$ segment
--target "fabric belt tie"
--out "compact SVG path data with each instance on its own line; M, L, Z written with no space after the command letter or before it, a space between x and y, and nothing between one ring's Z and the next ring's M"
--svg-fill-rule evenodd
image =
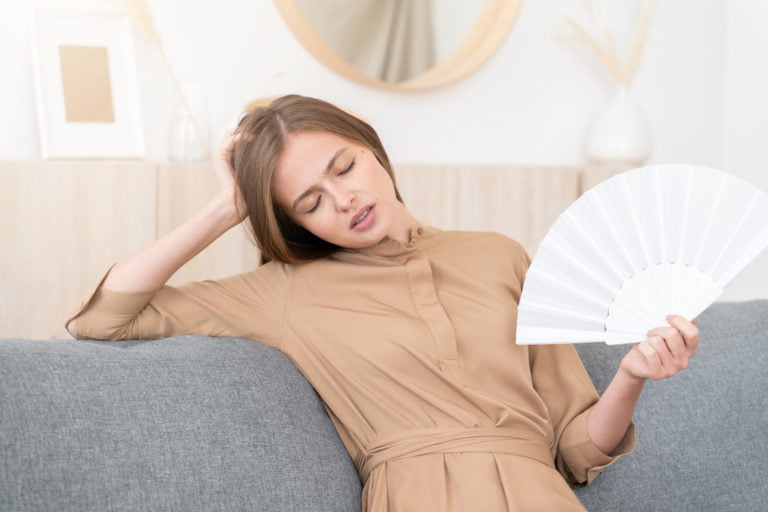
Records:
M554 467L552 456L548 445L543 439L531 438L531 433L523 430L507 428L484 427L480 428L454 429L444 428L412 429L374 440L354 460L363 484L367 481L370 474L377 466L388 461L428 454L472 452L501 453L527 457Z

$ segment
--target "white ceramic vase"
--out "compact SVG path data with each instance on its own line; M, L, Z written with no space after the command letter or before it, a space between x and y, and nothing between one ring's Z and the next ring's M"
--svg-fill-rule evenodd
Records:
M650 155L652 145L650 130L645 114L631 96L628 86L624 84L619 84L615 96L597 116L589 127L586 140L585 150L588 160L596 163L641 165Z

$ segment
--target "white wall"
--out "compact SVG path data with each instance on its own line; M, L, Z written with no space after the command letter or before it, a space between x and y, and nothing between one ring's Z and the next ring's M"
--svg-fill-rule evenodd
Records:
M563 15L586 19L583 3L570 0L525 0L507 41L484 67L461 83L433 91L404 93L364 88L332 73L305 51L286 27L270 0L149 0L168 55L183 82L204 82L209 96L212 140L235 123L246 100L293 92L322 97L360 113L377 128L394 162L457 163L514 163L582 165L582 141L587 124L611 96L611 83L588 51L568 37ZM632 92L646 111L655 140L650 162L688 162L727 169L768 190L760 133L765 133L765 87L766 7L762 0L659 0L642 62ZM0 112L0 159L27 159L40 157L32 83L28 28L33 6L124 9L121 0L32 0L24 3L3 0L0 9ZM166 159L168 127L178 98L156 49L137 34L137 57L149 159ZM768 297L768 255L764 255L731 285L725 298ZM638 0L624 0L630 13L637 9Z
M430 8L433 32L435 56L436 62L441 62L447 58L460 47L464 36L469 33L478 18L483 6L482 1L468 2L464 0L430 0Z
M729 0L726 24L727 33L725 78L726 84L723 105L724 116L723 167L768 192L768 99L768 3L763 0ZM734 299L758 297L768 297L768 254L764 253L732 281L726 290L725 299Z
M168 55L182 81L206 82L211 103L212 133L217 134L234 122L244 101L260 96L296 92L323 97L342 104L366 116L379 129L394 161L413 162L448 162L581 164L584 127L611 95L611 83L587 50L566 36L565 13L584 18L582 3L570 0L524 1L515 25L505 44L485 67L459 84L430 92L401 93L364 88L335 75L313 59L291 35L270 0L149 0ZM722 112L725 20L723 0L660 0L643 61L634 86L635 96L648 113L656 141L652 161L690 161L717 166L722 163ZM33 158L39 155L31 82L30 53L27 32L33 6L51 6L123 9L121 0L32 0L24 3L4 1L0 25L3 93L0 106L7 115L0 122L0 158ZM140 35L136 43L150 159L166 157L166 133L175 100L173 86L155 49ZM418 126L418 137L406 128ZM633 9L639 0L625 0Z

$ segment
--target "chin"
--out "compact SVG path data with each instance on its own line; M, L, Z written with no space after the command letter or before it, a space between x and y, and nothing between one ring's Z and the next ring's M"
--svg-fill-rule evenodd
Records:
M382 241L386 237L382 236L364 240L357 240L351 241L346 244L339 244L343 247L351 249L360 249L370 247Z
M352 249L359 249L369 247L375 245L383 240L386 236L386 231L377 229L377 230L366 233L355 233L353 232L351 236L337 245Z

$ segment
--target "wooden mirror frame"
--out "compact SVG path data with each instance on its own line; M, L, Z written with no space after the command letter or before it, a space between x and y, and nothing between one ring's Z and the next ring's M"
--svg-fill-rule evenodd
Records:
M382 89L395 90L427 90L445 86L459 81L478 69L495 53L507 35L519 11L521 0L487 0L475 24L457 49L444 60L423 74L403 82L392 83L367 75L335 53L318 35L306 19L294 0L275 0L275 4L291 31L307 50L321 62L335 72L357 83Z

